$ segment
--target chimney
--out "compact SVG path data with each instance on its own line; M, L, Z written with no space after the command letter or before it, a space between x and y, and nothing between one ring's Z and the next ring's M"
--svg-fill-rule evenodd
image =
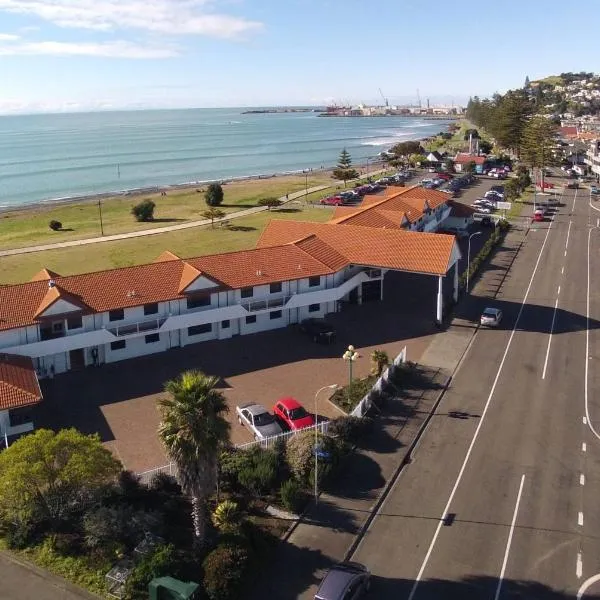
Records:
M50 279L48 282L48 287L50 288L54 288L56 285L56 281L54 279Z

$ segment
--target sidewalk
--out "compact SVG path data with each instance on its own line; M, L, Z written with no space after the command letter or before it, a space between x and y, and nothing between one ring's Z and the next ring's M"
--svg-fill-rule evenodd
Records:
M197 227L212 225L210 218L173 225L124 233L49 244L30 246L5 250L0 250L0 257L45 251L62 248L74 247L146 236L154 235ZM337 184L328 185L321 185L298 191L278 198L283 204L304 198L308 194L326 190ZM268 210L267 206L258 206L230 213L221 219L215 219L214 224L223 221L228 221ZM369 173L368 177L372 177L386 170L383 169ZM353 182L359 181L367 177L365 174Z

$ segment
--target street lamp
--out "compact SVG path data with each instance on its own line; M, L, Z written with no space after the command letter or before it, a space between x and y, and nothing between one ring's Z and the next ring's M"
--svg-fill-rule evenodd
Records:
M315 433L314 454L314 491L315 503L319 502L318 501L318 424L317 420L318 416L317 403L319 393L325 390L334 390L338 388L337 384L333 384L331 385L324 386L317 391L315 395L314 402Z
M308 198L308 170L306 170L305 173L305 203L308 203L307 196Z
M360 357L359 353L355 351L354 345L349 345L342 357L346 361L348 361L349 367L349 385L353 384L352 383L352 366L354 361Z
M468 260L467 264L466 281L466 290L468 294L469 288L469 283L470 261L470 252L471 238L478 235L481 235L481 230L470 235L468 239Z

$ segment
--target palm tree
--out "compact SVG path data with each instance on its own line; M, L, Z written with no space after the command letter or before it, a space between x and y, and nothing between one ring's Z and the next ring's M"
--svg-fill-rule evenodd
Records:
M385 368L389 365L390 362L388 354L384 351L380 350L374 350L371 354L372 374L380 378Z
M196 544L201 545L204 539L206 524L206 501L215 489L217 478L217 461L219 449L229 440L229 423L222 415L229 411L225 398L222 393L215 389L219 379L196 370L182 372L178 378L166 382L165 389L171 397L158 400L158 404L162 419L158 429L158 435L172 461L176 464L178 471L178 478L184 493L192 499L192 515Z

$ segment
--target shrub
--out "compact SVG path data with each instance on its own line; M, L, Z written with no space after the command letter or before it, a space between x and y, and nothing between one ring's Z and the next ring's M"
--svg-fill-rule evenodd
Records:
M148 596L148 585L153 578L164 576L176 576L178 568L178 561L174 545L161 545L156 548L154 552L144 556L138 563L130 574L126 584L127 597L133 600L147 600Z
M297 434L291 438L288 442L286 450L286 456L289 467L292 473L301 484L307 486L312 484L314 480L314 431L305 431ZM321 452L325 453L329 455L329 459L321 458L318 460L319 480L324 479L330 471L332 466L337 462L340 450L334 439L327 435L318 434L318 442Z
M54 231L58 231L62 229L62 223L59 221L55 220L51 220L49 223L49 228Z
M156 205L151 199L146 199L131 208L131 213L135 218L139 222L146 222L154 220L154 210Z
M270 212L272 207L273 208L279 207L282 203L282 201L275 197L266 197L268 198L263 198L258 201L258 205L261 206L266 206Z
M217 506L212 516L213 525L223 532L232 532L237 530L240 526L242 515L236 502L229 500L225 500Z
M380 350L374 350L371 354L370 358L371 362L371 374L375 375L376 377L380 377L385 369L390 363L390 360L387 352Z
M230 600L236 597L241 590L248 560L248 554L245 548L239 545L225 544L219 546L209 554L203 562L204 576L204 586L206 593L211 600Z
M165 473L157 472L152 478L150 486L153 491L173 496L180 496L182 492L179 484L174 476Z
M373 423L371 419L364 417L362 418L350 416L343 416L334 419L329 423L328 434L336 436L343 442L354 445L358 444L363 437L369 430Z
M282 505L287 510L293 513L298 513L301 509L304 503L306 497L304 492L297 480L293 479L289 479L283 483L280 488L279 493Z
M276 453L270 450L264 450L257 445L250 450L246 452L246 461L242 463L241 469L238 473L238 482L251 493L255 495L263 495L267 493L274 487L277 477L278 457Z
M9 549L23 549L30 545L33 541L35 536L35 527L31 522L21 521L20 522L10 523L3 532L3 536Z
M223 187L219 184L214 183L209 185L205 194L205 201L208 206L213 207L219 206L222 204L224 197Z

